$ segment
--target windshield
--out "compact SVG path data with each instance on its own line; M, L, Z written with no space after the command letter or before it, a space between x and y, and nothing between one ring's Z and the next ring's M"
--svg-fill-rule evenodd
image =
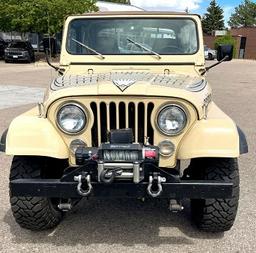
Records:
M11 43L9 46L9 48L26 48L27 46L27 44L23 42L13 42L15 43Z
M170 55L175 54L195 54L198 50L198 40L196 24L192 19L186 18L174 18L170 19L156 18L141 19L127 18L116 18L114 19L76 19L72 21L69 26L67 40L67 51L71 54L80 55L95 54L95 53L73 40L76 40L93 49L99 53L105 55L128 55L153 54L153 53Z

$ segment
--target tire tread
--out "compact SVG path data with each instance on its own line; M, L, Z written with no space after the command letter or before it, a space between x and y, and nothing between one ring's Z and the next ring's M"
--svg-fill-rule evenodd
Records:
M191 200L192 217L199 229L209 232L223 232L231 229L233 225L237 213L239 196L239 176L237 159L229 158L224 158L220 159L201 159L195 163L192 162L192 170L190 171L196 170L199 168L193 168L196 164L200 166L199 172L196 176L192 174L192 178L209 180L215 180L229 182L233 182L233 196L229 199L214 199L198 200L200 199Z
M59 224L62 218L62 213L58 210L54 209L49 199L40 197L20 197L12 196L12 193L10 191L10 200L12 212L14 217L16 221L21 227L32 230L40 230L49 229L54 227ZM40 168L43 164L43 159L34 157L35 158L14 157L11 168L10 176L10 180L21 178L40 178Z

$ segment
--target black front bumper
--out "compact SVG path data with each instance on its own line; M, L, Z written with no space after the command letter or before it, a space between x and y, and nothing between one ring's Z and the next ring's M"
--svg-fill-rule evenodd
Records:
M30 56L28 55L17 55L17 57L13 57L13 55L5 55L5 60L10 61L16 62L23 61L21 62L25 61L29 61L30 60Z
M233 184L230 183L211 181L180 180L179 182L170 182L162 183L163 190L159 198L165 198L182 199L186 198L195 199L224 198L230 198L232 195L232 188ZM10 182L10 188L13 196L37 196L53 198L81 198L77 191L77 182L66 182L56 179L17 179ZM149 197L147 192L148 182L142 182L137 184L125 182L118 182L108 185L96 182L92 182L93 190L89 197L106 198L136 198Z

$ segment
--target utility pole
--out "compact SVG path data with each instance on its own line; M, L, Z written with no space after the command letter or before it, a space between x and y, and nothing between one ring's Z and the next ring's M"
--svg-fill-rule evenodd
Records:
M48 11L47 10L48 20L48 40L49 46L50 60L51 58L51 47L50 32L50 16Z

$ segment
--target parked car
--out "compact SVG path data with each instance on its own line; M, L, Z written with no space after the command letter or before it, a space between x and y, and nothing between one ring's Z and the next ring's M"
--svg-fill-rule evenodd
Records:
M191 199L192 218L199 229L210 232L222 232L230 229L235 221L239 199L239 180L238 157L248 151L246 138L241 129L213 102L212 89L204 74L217 64L205 67L204 56L203 34L200 16L191 14L138 12L126 13L117 12L110 14L94 14L67 17L64 27L60 64L61 68L48 64L58 71L59 75L48 88L44 101L32 109L15 118L0 139L0 150L13 157L10 173L10 202L13 215L21 227L33 230L49 229L59 224L63 217L64 212L68 211L83 198L122 198L148 199L163 198L169 201L171 211L175 212L183 210L182 199ZM218 60L231 61L233 47L229 45L221 45L218 49ZM185 171L181 164L181 160L191 160ZM166 216L166 227L169 220Z
M4 58L4 51L8 44L6 41L1 38L0 39L0 58Z
M13 62L22 61L29 62L35 61L35 57L33 48L30 42L26 41L14 41L16 42L11 42L5 50L5 62Z
M211 49L205 45L204 48L205 59L208 60L212 60L216 59L216 50Z
M39 46L39 52L44 52L44 50L43 41L40 41ZM31 44L34 50L34 51L38 51L38 45L36 44L32 44L34 43Z

